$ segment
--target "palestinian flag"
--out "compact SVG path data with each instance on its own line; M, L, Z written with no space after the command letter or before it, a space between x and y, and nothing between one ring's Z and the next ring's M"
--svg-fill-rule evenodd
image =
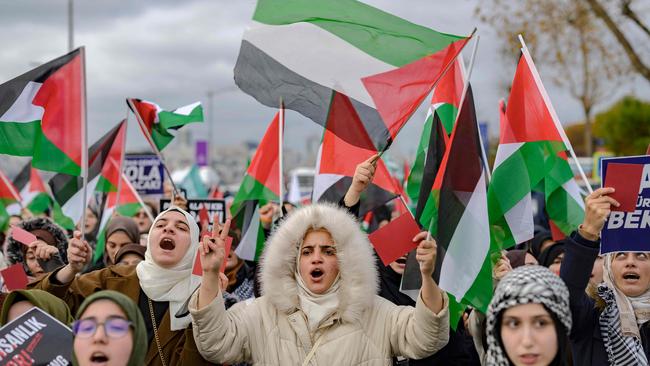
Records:
M96 189L97 192L107 193L110 192L116 192L119 187L125 151L127 122L125 118L118 124L119 128L102 167Z
M566 153L571 146L552 106L533 62L527 50L523 49L515 74L504 118L501 122L500 141L495 162L488 196L492 241L495 246L506 248L529 239L533 237L533 225L531 192L535 190L544 193L547 213L550 219L564 234L568 234L582 222L584 215L584 204L567 159Z
M9 220L10 215L7 211L7 206L15 202L20 202L21 198L17 190L10 181L4 173L0 169L0 232L5 231L7 227Z
M32 165L40 169L74 175L81 175L82 157L82 147L85 125L85 91L84 52L82 47L38 67L5 83L0 86L0 154L23 156L33 156Z
M334 92L331 102L327 124L319 150L315 175L312 202L324 201L338 203L344 196L351 184L357 165L375 155L377 151L367 132L364 128L349 98L342 94ZM384 204L399 195L399 190L383 161L379 158L373 180L361 197L360 216Z
M280 166L279 155L280 151L279 138L281 119L283 119L283 111L279 111L275 116L262 139L248 167L245 175L231 206L230 211L233 217L233 222L241 231L241 238L235 253L241 258L247 260L257 260L262 253L264 242L264 236L259 217L259 207L271 201L280 202Z
M327 126L328 106L334 91L347 95L376 149L383 151L388 147L403 125L423 100L468 41L469 37L446 34L414 24L355 0L312 1L308 0L258 0L251 24L244 34L234 73L235 81L239 88L267 106L276 106L281 99L287 108L295 110L323 126Z
M438 123L433 121L437 119L441 123L445 135L451 135L456 118L465 81L464 71L461 58L459 56L450 69L440 80L433 93L430 107L427 114L422 134L416 152L416 157L407 181L406 190L411 202L417 203L420 197L420 193L425 169L425 164L428 154L432 131L438 136L437 128L432 130L432 126ZM425 192L430 192L431 186L429 185L423 188ZM439 157L438 161L441 160L444 150L438 151ZM435 140L439 143L442 140ZM418 210L413 208L415 213ZM431 183L435 176L431 178Z
M208 190L201 178L198 165L194 164L180 183L180 187L186 190L188 198L208 198Z
M203 110L200 102L196 102L192 104L169 111L162 110L157 104L139 99L129 98L126 103L134 114L145 136L154 149L158 151L162 150L172 141L175 136L175 131L190 123L197 122L203 122Z
M121 174L119 185L119 191L113 191L106 194L104 208L99 226L99 234L93 257L93 262L101 260L104 252L105 244L105 230L108 223L116 211L120 216L133 217L138 211L142 207L148 210L142 201L139 195L125 175ZM110 165L118 165L111 159Z
M465 306L470 305L484 313L492 297L492 267L490 247L490 237L487 206L487 186L485 166L483 161L471 87L468 87L449 144L442 161L432 189L437 199L429 199L425 210L429 210L429 204L438 203L439 207L435 207L433 220L437 229L434 236L437 240L438 254L434 276L441 288L449 294L450 304L450 323L453 328L457 325ZM402 280L401 291L413 297L421 286L419 268L413 252L408 255L405 271Z
M21 207L25 207L31 212L35 214L41 214L45 212L50 208L52 199L38 170L32 167L31 162L26 164L14 179L13 184L20 193L21 198L21 202L10 205L7 209L11 214L20 214Z
M83 178L66 174L60 173L51 178L48 183L51 191L57 204L60 205L60 211L56 214L64 216L71 220L75 223L79 221L83 212L85 205L82 205L83 197ZM109 131L98 141L91 146L88 152L89 160L87 190L88 194L88 198L92 197L101 178L108 179L101 175L105 163L110 155L112 147L120 134L126 127L125 121L122 122ZM64 219L59 216L59 221ZM121 142L117 145L122 146Z

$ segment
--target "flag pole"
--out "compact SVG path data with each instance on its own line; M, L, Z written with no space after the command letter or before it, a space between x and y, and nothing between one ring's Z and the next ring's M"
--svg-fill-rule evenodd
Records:
M522 35L519 33L518 38L522 46L521 50L523 55L529 61L529 66L542 95L542 97L548 108L555 126L563 140L563 141L567 148L578 169L580 175L585 184L587 189L590 194L594 192L577 158L573 148L560 122L557 114L553 106L550 101L550 98L546 90L541 81L541 78L537 69L532 60L532 58Z
M85 219L86 215L85 213L88 202L88 191L87 187L88 181L88 142L87 119L87 111L86 104L87 106L86 83L85 84L86 77L85 47L81 45L80 49L80 53L82 60L82 72L83 76L81 80L81 87L83 91L83 102L81 103L82 131L82 149L81 153L82 161L82 204L80 226L79 228L82 235L82 240L85 240Z
M282 98L280 98L279 123L278 133L279 145L279 149L278 153L279 157L279 191L280 213L280 217L283 217L283 197L284 191L283 186L284 182L283 175L283 141L284 119L284 107Z
M150 134L137 110L131 101L131 98L127 98L127 103L132 110L138 122L140 127L151 146L154 152L158 157L161 161L164 168L168 176L173 188L171 200L171 204L173 204L175 195L181 193L173 180L164 158L161 152L157 147L154 142Z

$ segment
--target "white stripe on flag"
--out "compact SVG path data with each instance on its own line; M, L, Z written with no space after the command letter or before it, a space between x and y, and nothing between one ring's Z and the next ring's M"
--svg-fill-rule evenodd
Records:
M533 238L534 234L534 226L533 213L532 198L530 193L528 193L514 206L507 212L505 214L506 221L510 229L516 244L518 244Z
M485 174L481 174L480 178L457 226L451 240L443 261L441 271L440 288L452 294L459 300L463 298L474 282L481 269L490 247L490 241Z
M250 261L254 261L256 252L257 246L258 233L260 228L260 222L259 207L256 205L253 216L247 230L241 238L240 242L235 250L235 254L242 259Z
M313 190L312 197L312 202L317 202L326 191L343 177L342 175L332 174L316 174L314 180Z
M253 21L248 30L244 33L243 38L292 71L308 79L321 85L338 91L375 109L375 104L360 80L364 77L392 70L397 68L368 54L342 39L324 29L307 22L303 22L286 25L268 25Z
M201 102L196 102L189 105L178 108L176 110L172 111L175 115L176 114L187 116L198 106L200 106Z
M518 143L513 143L499 144L497 151L493 168L493 173L498 167L498 166L506 160L520 148L524 143L520 142Z
M83 192L83 188L74 194L61 208L64 215L73 220L75 224L79 222L83 213L82 208ZM83 207L87 207L88 203L93 196L95 191L96 186L99 180L100 175L99 174L87 184L88 200Z
M39 106L33 105L32 102L35 96L39 91L42 84L31 81L29 81L17 99L11 106L0 118L0 122L13 122L26 123L41 120L44 114L44 108Z
M580 207L585 208L583 198L580 193L580 189L577 184L574 178L571 178L571 179L563 184L562 187L576 202Z

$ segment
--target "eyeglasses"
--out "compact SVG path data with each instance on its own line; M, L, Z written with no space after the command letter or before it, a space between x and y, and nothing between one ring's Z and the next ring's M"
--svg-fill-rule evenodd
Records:
M72 325L73 334L77 337L82 338L90 338L95 334L99 326L103 326L105 334L110 338L120 338L126 335L133 324L132 322L120 317L109 317L103 322L99 322L93 317L89 318L74 321Z

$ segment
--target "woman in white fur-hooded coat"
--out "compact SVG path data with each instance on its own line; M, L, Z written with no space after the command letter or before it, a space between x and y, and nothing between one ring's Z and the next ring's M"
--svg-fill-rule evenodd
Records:
M190 307L196 344L202 356L211 362L228 363L246 362L257 365L392 365L392 357L399 356L415 359L427 357L447 344L449 327L448 302L446 295L435 286L435 292L425 293L424 287L415 307L397 306L377 296L378 278L371 245L355 219L345 211L332 205L316 204L293 211L268 240L262 260L261 279L263 296L247 303L240 303L226 311L220 291L218 282L209 269L219 267L224 255L220 238L208 243L204 240L205 250L201 256L203 271L202 287L191 298ZM308 235L314 231L329 233L327 243L334 247L338 270L334 283L323 294L316 294L305 288L302 259L309 252ZM419 246L435 261L435 242ZM438 315L431 310L432 294L436 297ZM209 257L213 253L218 258L211 263Z

